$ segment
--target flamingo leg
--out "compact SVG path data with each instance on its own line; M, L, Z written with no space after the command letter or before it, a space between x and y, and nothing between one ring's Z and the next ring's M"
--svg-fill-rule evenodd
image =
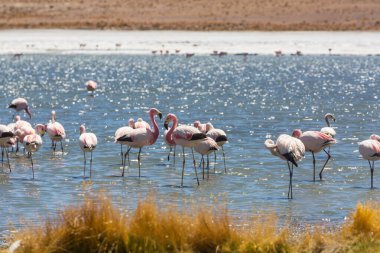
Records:
M127 151L124 155L124 162L123 166L122 177L124 177L125 166L126 160L127 155L129 158L129 152L131 149L131 147L129 147ZM129 159L128 160L129 162Z
M320 180L322 180L322 173L324 169L331 157L330 153L328 152L324 149L323 150L327 155L328 156L327 159L324 164L319 174Z
M3 161L4 153L4 149L5 148L1 147L2 156L1 161L3 167Z
M173 159L174 161L173 162L175 167L175 165L176 151L176 146L175 144L173 151Z
M10 174L11 172L11 167L9 157L9 151L10 150L6 149L6 155L9 168Z
M224 165L225 173L227 173L226 166L225 156L225 152L223 148L223 146L221 147L223 152L223 157Z
M33 180L34 178L34 166L32 157L32 153L30 153L31 164L32 166L32 170Z
M197 181L198 187L199 185L199 181L196 168L196 163L194 153L193 148L190 149L192 150L193 162L194 168Z
M374 167L374 161L372 161L372 166L371 164L369 160L368 160L370 168L371 176L371 189L373 189L373 181Z
M170 161L170 156L172 149L171 145L170 148L167 158L168 161Z
M86 162L86 158L85 151L83 151L84 156L84 160L83 173L84 173L83 176L84 178L85 176Z
M63 154L64 150L63 149L63 145L62 141L60 141L62 154Z
M316 164L314 152L311 152L313 157L313 180L315 183L315 162Z
M19 142L17 138L16 145L16 155L19 150L19 144L18 146Z
M216 153L214 150L214 173L215 173L216 159Z
M121 165L125 164L124 163L123 158L123 149L122 145L120 145L121 147L121 154L120 152L121 158Z
M210 171L209 164L209 155L207 155L207 179L209 179L209 169Z
M183 153L182 151L183 162L182 175L181 183L181 187L183 187L183 181L184 175L185 161L184 146L182 148Z
M141 175L140 169L141 171L141 151L142 147L141 149L140 147L138 155L138 159L139 173L139 179Z
M199 168L203 162L202 171L202 179L204 180L205 179L204 175L205 177L204 172L204 157L203 154L199 165Z
M293 164L291 168L290 165L288 161L287 162L287 163L289 171L290 180L289 181L288 197L288 198L292 199L293 198L292 191L292 184L293 168Z
M92 162L93 158L92 160L92 154L93 154L91 149L90 163L90 177L91 179L92 169Z

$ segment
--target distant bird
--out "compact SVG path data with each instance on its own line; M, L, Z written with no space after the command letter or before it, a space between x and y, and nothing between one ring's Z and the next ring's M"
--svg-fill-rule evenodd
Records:
M267 139L264 144L267 149L275 156L277 156L284 160L288 161L287 162L290 177L288 194L288 198L293 199L292 188L293 166L294 164L297 168L298 166L297 162L301 161L304 156L305 152L305 147L303 143L298 139L286 134L281 134L277 140L274 144L273 140ZM291 163L291 167L290 164L288 164Z
M9 143L14 137L14 134L8 126L4 125L0 125L0 146L2 154L2 164L3 166L4 155L4 151L6 154L7 160L10 172L11 172L11 168L10 164L8 151Z
M372 134L368 140L363 141L359 143L359 151L363 158L364 159L368 160L369 166L370 166L371 178L371 189L373 189L373 181L374 167L374 163L375 161L380 159L380 136L373 134ZM372 161L372 165L371 163L370 161Z
M206 124L200 124L202 123L198 120L196 121L194 121L193 126L203 133L206 133Z
M33 131L32 133L25 136L23 140L23 144L28 153L27 153L31 160L32 170L33 176L33 180L34 178L34 166L32 157L33 153L37 152L43 144L41 136L35 133L33 129Z
M138 158L139 174L139 178L141 175L141 151L143 146L153 145L156 141L159 135L159 129L154 117L156 115L161 119L163 114L159 110L155 108L151 108L149 111L149 116L153 126L153 131L149 128L136 128L128 132L124 135L115 140L119 143L124 143L130 147L127 151L124 156L124 160L122 176L124 176L125 169L126 157L129 153L131 148L139 148Z
M23 98L16 98L9 104L8 108L12 108L16 110L16 112L23 110L28 114L31 119L32 117L32 115L29 109L29 106L27 100Z
M222 129L218 129L214 128L212 124L209 121L206 125L206 135L216 141L216 142L221 148L223 152L223 157L225 173L227 172L226 168L225 153L223 147L224 144L228 142L228 139L226 134ZM215 151L214 160L214 165L216 162L216 153Z
M115 143L119 143L121 146L121 164L124 165L123 154L124 156L123 149L123 145L128 145L128 142L118 141L120 139L130 133L130 131L134 129L135 127L135 123L133 119L131 118L130 117L128 124L128 126L121 127L116 130L115 135ZM128 156L128 162L129 160L129 154Z
M92 162L92 153L95 148L96 148L97 144L97 138L95 134L93 133L87 133L86 130L85 126L83 123L80 127L80 131L79 144L81 149L82 149L84 157L84 169L83 173L85 178L86 162L86 152L90 152L91 155L90 160L90 176L91 178Z
M199 143L194 148L197 153L201 154L202 158L201 157L202 170L203 180L204 178L204 171L205 167L204 156L205 154L207 157L207 168L208 172L207 174L209 177L209 157L208 155L213 152L220 149L220 148L217 144L211 137L206 137L208 138L204 139Z
M56 150L56 146L57 142L60 142L61 146L61 150L63 154L63 146L62 141L66 136L64 127L58 122L56 122L56 113L57 112L53 111L51 113L51 119L47 125L46 130L49 136L52 141L52 146L54 153Z
M183 182L185 163L185 156L184 147L190 147L192 151L193 159L194 170L196 175L198 185L199 185L199 181L196 168L196 164L194 155L193 148L203 140L206 139L206 134L202 133L196 128L192 126L182 125L178 126L178 121L177 117L173 114L169 113L166 117L164 124L164 128L168 130L168 126L169 122L174 122L168 133L171 134L176 145L182 146L182 151L183 163L182 172L181 187L183 186Z
M336 140L329 135L327 135L319 131L307 131L303 133L300 129L295 129L293 132L292 136L298 138L302 141L305 146L306 151L311 152L313 157L313 181L315 181L315 158L314 153L317 153L323 150L327 155L327 159L324 164L319 174L320 180L322 180L322 173L331 156L325 149L331 145L336 143Z
M91 91L92 93L96 90L97 86L97 83L95 81L91 80L90 80L85 83L87 90L87 91Z
M331 127L330 120L334 121L335 122L336 120L334 116L330 113L327 113L324 118L325 118L325 119L327 126L328 127L323 127L320 131L325 134L329 135L334 138L336 134L336 131Z

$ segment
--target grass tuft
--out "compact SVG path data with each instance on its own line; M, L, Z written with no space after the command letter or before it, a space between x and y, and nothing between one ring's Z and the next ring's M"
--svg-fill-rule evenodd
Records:
M310 252L314 253L327 252L380 252L380 203L358 204L356 210L342 226L329 231L325 228L315 227L296 233L290 228L283 227L279 228L278 219L275 214L265 214L254 218L250 222L242 224L232 218L227 211L216 211L211 208L204 208L196 213L189 211L179 211L174 207L159 209L152 198L140 202L131 216L127 216L113 207L111 201L103 196L96 199L88 199L80 206L69 207L58 213L57 217L47 219L42 225L26 227L12 236L11 242L21 240L21 246L14 252L80 252L180 252L191 253L195 252L226 253L238 252L247 253L275 253Z

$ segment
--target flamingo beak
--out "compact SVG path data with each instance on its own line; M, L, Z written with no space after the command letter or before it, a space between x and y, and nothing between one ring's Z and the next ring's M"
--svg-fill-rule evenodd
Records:
M165 121L164 124L165 129L168 130L168 121Z
M158 115L161 121L162 117L162 113L160 112L159 111Z

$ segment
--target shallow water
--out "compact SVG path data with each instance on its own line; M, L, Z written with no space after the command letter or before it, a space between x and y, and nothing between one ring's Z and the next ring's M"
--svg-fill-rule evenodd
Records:
M218 208L227 206L233 215L242 216L262 211L274 212L284 219L289 217L296 223L328 224L342 223L359 201L380 200L380 177L375 168L375 189L370 191L370 177L368 163L359 157L357 143L378 132L380 113L378 104L380 72L380 57L349 56L335 57L322 56L282 57L259 56L246 58L235 56L222 57L198 56L187 59L183 56L83 55L25 55L20 58L4 55L0 59L0 102L0 123L9 123L14 112L5 107L14 97L28 98L33 114L32 123L47 123L53 108L57 113L57 120L63 124L68 136L64 144L64 154L52 152L48 136L43 137L44 145L34 157L36 179L32 180L29 160L21 155L11 158L12 174L4 167L0 175L1 231L29 220L37 221L65 206L81 202L85 196L93 196L102 191L111 196L115 205L124 210L132 210L140 200L153 193L159 205L175 204L183 208L214 205ZM131 164L124 178L120 177L120 146L112 141L116 129L127 124L128 119L141 117L148 121L147 109L155 106L165 114L174 112L181 122L188 124L196 120L203 122L210 121L227 132L230 141L224 147L227 158L227 173L223 173L223 163L219 152L214 175L213 169L209 180L202 180L197 187L189 154L187 158L184 188L179 188L181 177L181 157L177 156L175 166L167 160L167 150L163 141L163 120L158 122L161 133L155 145L142 149L142 177L138 179L137 150L133 150ZM323 117L329 111L338 118L335 124L338 143L331 148L333 158L324 173L324 181L312 182L312 161L309 153L295 170L293 191L295 199L287 200L288 170L285 162L272 155L262 146L266 138L276 139L280 133L290 133L295 128L317 130L325 125ZM78 145L79 127L80 123L86 123L87 129L97 134L99 144L94 153L92 179L82 178L83 155ZM97 81L99 85L94 97L85 91L84 83L90 79ZM322 167L324 156L321 152L317 157L318 168Z

